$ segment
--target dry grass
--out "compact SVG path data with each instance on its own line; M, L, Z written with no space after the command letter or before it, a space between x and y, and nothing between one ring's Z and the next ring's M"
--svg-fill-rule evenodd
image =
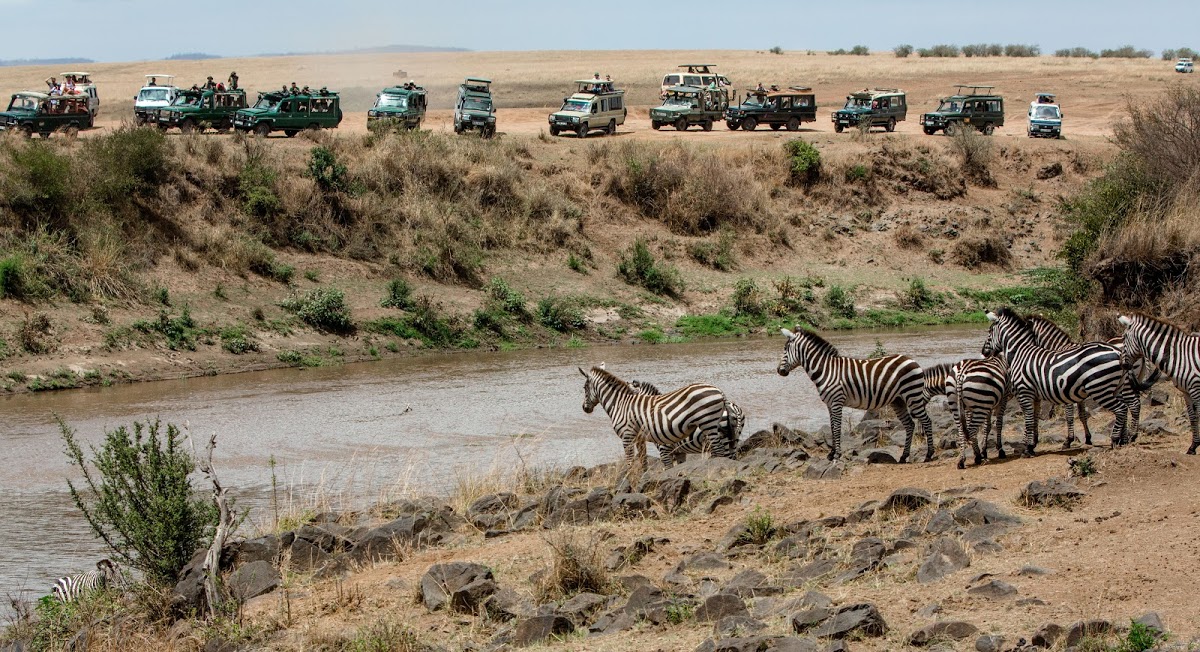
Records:
M589 534L569 528L563 528L546 534L541 537L552 554L548 567L544 569L534 589L539 603L569 597L581 592L590 592L605 595L612 591L612 581L604 565L604 554L599 537L594 533Z

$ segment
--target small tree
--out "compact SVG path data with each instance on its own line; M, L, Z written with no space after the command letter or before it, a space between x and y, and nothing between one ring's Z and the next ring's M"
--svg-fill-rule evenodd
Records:
M896 57L901 58L905 58L909 56L913 53L914 49L912 45L903 44L895 47L893 51Z
M99 449L91 446L92 460L87 460L73 430L59 418L59 425L69 459L83 474L85 487L78 487L68 479L71 496L97 537L103 540L121 562L141 571L149 583L171 585L198 548L207 545L219 517L212 502L196 494L188 477L195 469L194 458L182 447L183 439L177 426L167 424L164 436L159 420L149 424L134 422L132 434L125 426L105 433L105 440Z

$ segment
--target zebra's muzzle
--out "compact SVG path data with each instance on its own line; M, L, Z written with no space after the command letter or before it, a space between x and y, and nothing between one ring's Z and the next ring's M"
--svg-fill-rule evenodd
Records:
M585 413L590 414L593 412L595 406L594 405L590 405L586 403L582 405L582 408Z
M784 365L780 365L777 369L777 373L781 376L785 377L789 375L790 369Z

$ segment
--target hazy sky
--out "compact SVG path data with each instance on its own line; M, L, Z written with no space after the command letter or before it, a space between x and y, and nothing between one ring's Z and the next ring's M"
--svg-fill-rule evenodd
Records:
M755 2L699 0L664 2L609 0L602 2L448 0L443 2L399 0L249 0L213 3L199 0L0 0L0 59L78 56L104 61L157 59L179 52L204 52L228 56L289 51L318 51L398 44L453 46L479 50L610 49L764 49L778 44L786 50L824 50L863 44L882 51L904 42L918 47L940 43L1033 43L1045 51L1081 45L1095 50L1127 44L1154 50L1183 46L1200 47L1199 22L1192 3L1160 0L1046 0L962 1L957 8L945 0L931 1L844 0ZM588 5L606 10L590 16L580 10Z

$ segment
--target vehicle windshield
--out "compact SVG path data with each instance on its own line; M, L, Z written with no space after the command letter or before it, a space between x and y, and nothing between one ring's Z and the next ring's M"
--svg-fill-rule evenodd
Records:
M191 94L186 95L178 95L172 104L172 106L198 106L201 98L199 95Z
M677 106L690 107L697 106L697 102L695 96L683 95L669 95L664 102L664 106Z
M741 106L747 108L760 108L763 106L765 99L763 96L750 95L744 101Z
M1036 119L1043 119L1052 120L1061 118L1060 109L1056 106L1037 106L1035 108L1033 117Z
M939 104L938 112L961 112L961 102L957 100L944 100Z
M165 88L148 88L140 90L138 98L139 101L166 101L170 99L169 89Z
M867 98L858 98L848 97L844 108L860 108L858 107L866 108L871 106L871 100Z
M568 99L559 111L590 112L590 102L586 100Z
M253 108L258 109L266 109L268 110L273 108L278 104L278 100L268 96L260 96Z
M462 107L466 110L485 111L490 112L492 109L492 104L490 100L476 99L465 99Z
M23 110L34 111L37 109L39 101L35 98L18 96L12 98L8 110Z
M408 96L384 94L379 96L375 105L378 108L391 108L406 109L408 106Z

